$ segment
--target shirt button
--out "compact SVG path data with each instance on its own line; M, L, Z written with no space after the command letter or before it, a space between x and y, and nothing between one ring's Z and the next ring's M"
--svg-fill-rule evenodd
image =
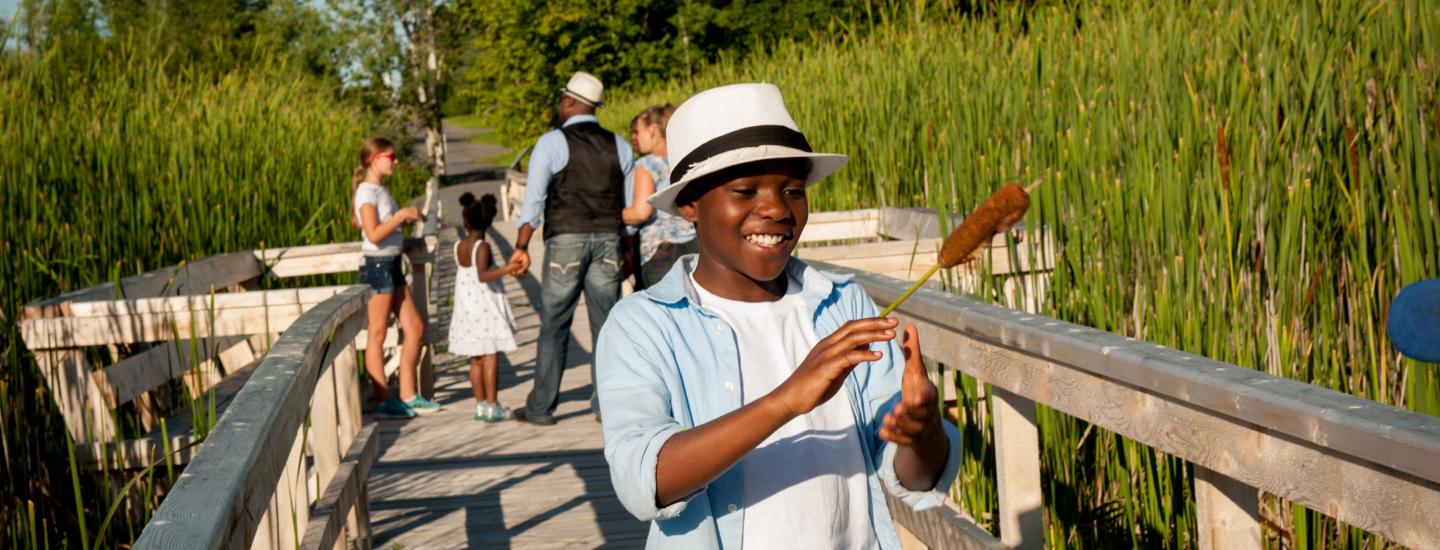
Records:
M714 327L714 332L717 334L723 334L724 330L724 329L721 325L717 324Z
M733 384L728 382L725 382L723 386L726 391L733 391Z
M727 506L727 511L733 513L737 511L738 509L736 505L732 503Z

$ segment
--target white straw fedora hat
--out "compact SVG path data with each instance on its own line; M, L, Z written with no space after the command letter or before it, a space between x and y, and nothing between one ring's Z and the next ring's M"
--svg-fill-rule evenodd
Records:
M733 166L772 159L809 158L812 165L806 179L807 187L837 170L849 159L846 155L815 153L785 107L780 91L775 85L764 83L727 85L703 91L686 100L672 115L665 129L671 169L671 185L649 197L648 202L657 209L672 214L678 214L675 199L687 185L699 178Z
M595 107L603 107L603 85L597 77L587 72L575 72L561 92L572 97Z

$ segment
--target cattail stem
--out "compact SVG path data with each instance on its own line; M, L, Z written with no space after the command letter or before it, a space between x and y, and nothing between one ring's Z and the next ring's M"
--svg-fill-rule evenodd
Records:
M921 278L916 281L902 294L898 297L879 314L879 317L886 317L915 292L932 276L940 269L941 265L937 263L930 268Z

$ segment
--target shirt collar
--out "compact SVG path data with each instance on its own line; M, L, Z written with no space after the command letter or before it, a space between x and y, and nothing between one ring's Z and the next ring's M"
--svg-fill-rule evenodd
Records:
M670 306L676 306L687 300L692 304L699 304L690 273L693 271L699 255L691 254L680 258L660 282L644 291L649 299ZM797 258L791 257L787 262L786 273L801 281L806 303L813 310L832 297L839 287L852 282L853 275L832 273L816 270Z
M562 127L566 127L583 122L599 122L596 116L589 114L573 115L562 124Z

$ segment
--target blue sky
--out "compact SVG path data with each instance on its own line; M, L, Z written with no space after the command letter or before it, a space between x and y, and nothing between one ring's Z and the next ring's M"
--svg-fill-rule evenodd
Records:
M0 0L0 18L8 25L11 19L15 17L19 0ZM5 45L0 45L0 47L11 46L15 40L12 36Z

